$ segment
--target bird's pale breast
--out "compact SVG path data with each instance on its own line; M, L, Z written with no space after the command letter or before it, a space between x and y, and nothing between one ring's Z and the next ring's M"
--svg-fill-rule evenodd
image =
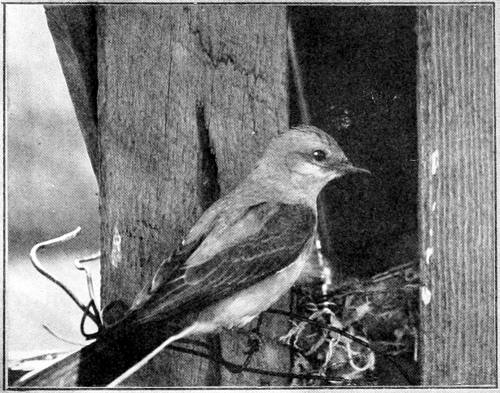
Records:
M311 247L309 243L296 260L292 263L275 274L252 286L216 303L203 311L198 320L209 331L221 327L227 328L240 327L248 323L271 306L277 301L291 288L298 278L311 252Z

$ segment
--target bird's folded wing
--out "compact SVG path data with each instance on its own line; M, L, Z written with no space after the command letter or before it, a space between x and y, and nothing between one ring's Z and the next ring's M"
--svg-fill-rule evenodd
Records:
M142 298L137 304L134 311L135 322L143 322L170 317L177 314L199 310L248 287L276 273L296 260L309 240L313 236L316 224L314 211L308 206L265 202L248 208L235 222L225 224L225 230L218 229L216 224L212 230L216 235L218 243L214 247L210 247L210 239L213 234L207 234L205 238L198 240L198 244L189 244L181 248L161 267L148 291L143 291Z

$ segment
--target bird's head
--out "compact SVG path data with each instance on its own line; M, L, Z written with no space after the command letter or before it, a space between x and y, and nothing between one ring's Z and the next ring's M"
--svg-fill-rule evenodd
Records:
M320 190L330 181L349 173L362 172L369 173L369 171L354 166L347 158L335 140L325 132L313 126L300 126L292 129L280 135L272 140L260 161L257 168L259 172L267 172L269 180L293 198L300 200L306 200L315 202Z

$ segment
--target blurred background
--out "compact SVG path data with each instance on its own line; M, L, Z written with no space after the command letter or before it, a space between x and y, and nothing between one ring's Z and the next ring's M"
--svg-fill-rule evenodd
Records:
M99 224L97 187L67 88L45 17L43 5L6 5L7 127L8 247L6 308L7 359L27 358L40 353L73 350L79 347L53 337L42 327L43 323L65 339L83 343L78 327L82 313L63 291L34 270L28 256L31 247L38 242L59 236L81 225L83 231L75 240L40 252L41 258L46 267L71 288L83 299L87 299L84 273L75 269L73 262L75 258L95 252L99 249ZM94 262L92 268L98 272L98 263Z

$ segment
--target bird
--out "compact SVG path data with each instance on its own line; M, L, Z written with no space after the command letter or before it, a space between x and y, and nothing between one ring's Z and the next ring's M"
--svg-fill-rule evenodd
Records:
M297 281L314 249L314 241L317 235L317 198L321 190L331 181L350 173L369 172L352 164L333 137L316 127L308 125L291 128L272 139L262 155L246 178L234 189L211 205L188 232L177 249L160 265L153 278L139 293L130 308L119 322L107 328L96 341L43 370L20 380L18 386L62 385L73 384L80 386L116 386L165 347L182 338L245 326L280 299ZM165 339L163 327L189 313L196 313L194 321Z

